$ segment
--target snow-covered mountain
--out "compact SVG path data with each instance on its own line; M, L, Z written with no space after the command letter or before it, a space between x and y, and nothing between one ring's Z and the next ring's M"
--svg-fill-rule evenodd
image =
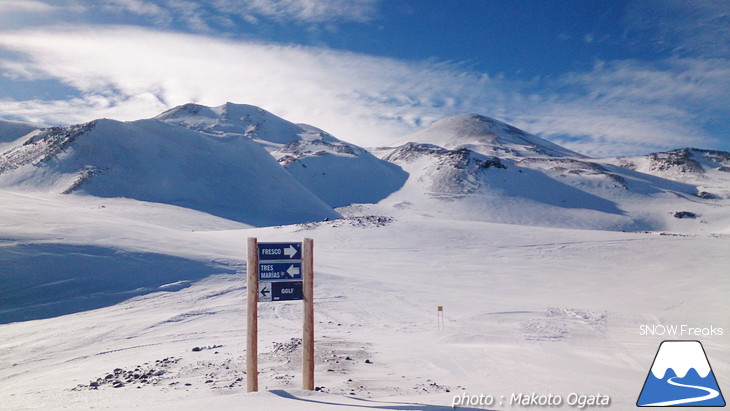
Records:
M684 182L698 186L703 196L710 198L730 198L730 153L722 151L706 150L694 148L685 148L665 152L655 153L644 156L621 157L614 159L608 159L607 162L626 168L668 179Z
M476 114L467 114L447 117L399 140L398 144L405 144L410 142L427 143L451 150L464 148L490 156L511 157L547 156L556 157L585 157L580 154L557 145L505 123L492 118Z
M332 207L346 206L355 203L375 203L402 187L407 177L406 173L397 166L377 158L362 148L338 139L321 129L305 124L294 124L258 107L241 104L228 103L217 107L209 107L196 104L188 104L172 108L155 118L159 120L218 136L245 136L265 147L295 179Z
M620 157L616 159L619 165L645 173L682 181L698 181L705 178L707 174L717 171L730 173L730 153L721 151L705 150L694 148L684 148L665 152L655 153L644 156Z
M730 196L730 153L685 149L639 157L594 160L499 121L477 114L448 117L400 139L398 147L377 149L379 158L365 149L339 139L314 126L293 123L252 105L227 103L215 108L190 103L169 110L152 119L124 123L102 119L83 125L37 130L37 126L8 122L0 124L0 187L61 193L81 193L104 197L123 197L183 206L254 225L273 225L338 217L333 208L357 204L375 204L373 213L417 213L462 220L606 230L673 230L687 232L730 229L730 220L723 205Z
M644 173L639 170L625 167L626 160L595 160L571 151L496 120L473 114L446 118L400 140L405 143L386 154L384 158L401 166L410 174L406 187L388 198L383 204L406 210L461 219L520 224L615 230L663 230L668 229L691 230L701 228L698 221L693 228L687 221L678 222L676 216L702 215L710 220L721 219L724 227L728 223L726 213L715 216L717 204L693 184ZM718 152L712 158L722 158Z
M0 157L0 188L68 194L74 193L105 197L120 197L170 204L207 212L211 214L257 226L283 224L335 218L339 215L294 179L259 145L247 138L236 136L213 136L155 120L124 122L103 119L81 125L49 128L4 152Z

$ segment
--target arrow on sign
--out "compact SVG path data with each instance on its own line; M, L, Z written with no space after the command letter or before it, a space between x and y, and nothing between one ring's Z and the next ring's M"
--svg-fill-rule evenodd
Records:
M297 249L290 245L288 245L290 246L284 249L284 254L290 258L293 258L295 254L296 256L297 250Z
M266 297L268 293L269 293L271 292L267 290L266 286L264 286L264 288L260 291L263 296Z
M295 266L292 264L287 270L287 272L291 278L295 278L294 277L299 275L300 273L300 268Z

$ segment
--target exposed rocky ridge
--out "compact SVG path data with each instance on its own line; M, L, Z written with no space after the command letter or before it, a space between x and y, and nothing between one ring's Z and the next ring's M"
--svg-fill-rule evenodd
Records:
M712 170L716 170L726 172L730 172L730 152L692 148L684 148L680 149L650 154L642 157L638 156L630 157L621 157L617 158L617 164L623 167L648 173L663 176L668 175L671 177L682 177L682 175L692 174L696 177L704 174Z
M386 156L385 161L413 163L424 159L427 163L424 167L424 175L421 180L425 178L429 180L427 191L434 195L465 195L475 192L481 185L481 174L487 169L492 168L503 169L507 168L499 158L486 156L466 148L451 150L429 144L407 143Z
M294 162L302 158L312 156L321 156L329 154L356 156L362 154L364 150L340 141L331 142L324 139L317 139L308 141L302 140L296 140L288 144L282 148L273 152L275 156L279 156L278 161L282 166L286 167L290 165Z
M0 155L0 175L7 172L29 164L37 164L46 162L62 151L73 142L76 138L93 129L96 123L92 122L80 125L74 125L67 127L52 127L45 130L39 134L30 138L21 145L12 148Z

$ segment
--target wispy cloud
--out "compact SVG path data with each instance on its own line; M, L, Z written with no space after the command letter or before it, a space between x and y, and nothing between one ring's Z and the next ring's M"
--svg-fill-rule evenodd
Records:
M80 91L82 98L70 101L66 114L62 114L63 101L36 104L54 107L53 114L44 119L33 117L34 121L63 122L89 120L100 113L113 114L116 108L122 113L130 113L129 104L137 104L137 114L133 117L118 115L122 120L158 114L161 107L193 102L215 105L228 101L256 104L294 121L309 122L352 139L382 144L415 126L438 119L443 112L460 111L478 104L484 99L470 91L480 89L485 95L499 92L489 77L460 70L458 66L428 62L412 63L320 48L223 40L211 37L126 27L93 28L11 32L0 34L0 47L23 53L25 59L0 61L4 75L28 76L32 79L53 78ZM7 100L0 103L0 109L7 116L23 117L31 102L20 104ZM84 101L88 101L87 109L80 109ZM41 110L31 110L36 116Z
M704 0L687 1L681 0L637 0L630 3L625 16L625 23L628 29L627 34L634 42L644 43L657 50L668 51L687 56L730 57L730 1Z
M702 128L702 122L729 106L730 74L722 60L674 58L654 63L627 61L599 63L589 72L573 73L554 80L523 84L475 72L456 64L429 61L411 62L314 47L260 43L124 26L82 27L0 32L0 47L22 56L0 60L1 75L33 80L53 79L78 91L78 96L70 99L17 101L7 98L0 102L0 113L6 117L56 123L83 122L102 116L128 120L154 116L168 107L189 102L217 105L230 101L257 105L293 121L310 123L360 145L385 145L424 125L448 115L474 111L509 121L529 131L545 136L585 154L599 156L642 153L691 145L712 147L717 144Z
M533 132L555 139L576 151L587 152L593 155L614 155L629 152L646 152L688 146L719 146L721 142L709 137L702 127L714 119L726 117L727 109L730 105L730 66L723 59L710 59L670 58L657 62L620 61L596 64L592 71L567 74L550 85L540 97L528 102L529 111L512 115L515 121Z
M106 0L94 2L82 1L76 0L79 5L84 7L82 9L89 12L101 11L114 14L121 13L129 13L138 16L151 19L154 22L161 25L168 25L172 23L174 16L172 12L166 7L159 5L154 2L146 0Z
M378 0L250 0L242 5L240 1L224 0L214 1L215 6L224 11L231 13L241 12L241 8L249 13L271 17L281 20L298 20L310 22L321 22L339 20L362 22L371 20L376 13Z
M0 2L0 13L23 12L30 13L54 11L56 7L41 1L31 0L4 0Z
M714 142L699 128L690 123L653 116L638 109L633 113L613 108L601 108L587 101L577 99L573 101L555 102L548 104L542 104L527 111L510 117L515 125L540 135L558 144L578 152L597 157L606 157L633 154L641 154L684 147L712 147Z
M63 6L76 12L76 18L85 21L102 20L106 17L132 17L157 27L181 27L198 32L208 33L215 32L226 32L240 24L255 24L264 20L282 23L292 23L311 24L341 22L368 22L377 14L379 0L193 0L64 0ZM58 3L56 0L46 0L46 4L39 0L31 0L27 3L35 3L38 7ZM6 0L18 7L26 1Z
M726 130L730 127L729 111L730 103L730 1L637 0L629 3L624 20L629 47L652 50L651 54L662 53L665 57L648 60L615 60L596 63L592 70L567 74L548 84L529 113L514 115L515 121L533 131L552 138L575 150L596 155L611 155L633 152L644 152L688 146L730 147L728 136L712 136L706 131L711 125Z

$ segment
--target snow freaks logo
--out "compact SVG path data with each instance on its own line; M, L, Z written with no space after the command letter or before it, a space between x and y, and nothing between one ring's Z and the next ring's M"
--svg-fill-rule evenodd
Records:
M705 407L709 406L724 407L726 404L708 360L703 347L699 341L664 341L660 345L637 402L636 406L643 407L678 406Z

